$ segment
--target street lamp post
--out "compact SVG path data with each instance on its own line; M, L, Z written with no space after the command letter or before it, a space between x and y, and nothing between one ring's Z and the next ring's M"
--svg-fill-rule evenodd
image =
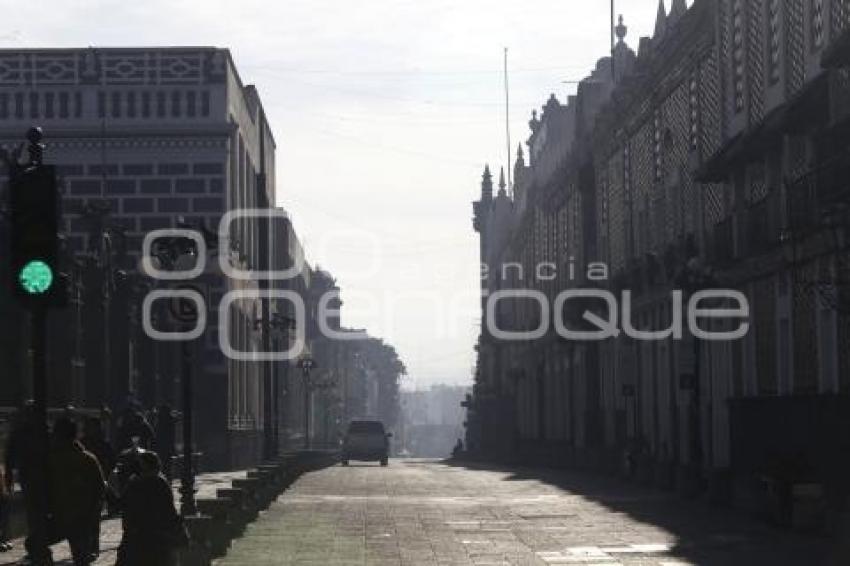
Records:
M95 267L101 271L101 294L103 342L101 348L102 352L103 390L103 404L107 406L111 405L112 399L111 367L112 347L112 341L111 308L115 282L113 270L113 231L119 236L124 237L122 231L108 226L108 218L112 207L107 199L91 199L86 202L82 215L91 223L90 242L89 246L92 260Z
M195 496L193 450L193 370L192 349L189 341L183 340L181 344L182 427L183 445L180 494L181 516L191 516L197 514ZM193 240L178 238L161 239L156 242L152 253L158 260L162 267L168 270L174 270L181 259L195 256L197 252ZM194 319L199 315L196 305L191 301L181 299L180 307L173 314L189 329L195 325Z
M71 399L78 405L82 407L85 403L85 360L83 356L83 311L83 292L84 286L82 281L84 266L80 260L74 260L73 266L72 289L72 296L71 303L74 308L74 348L71 363Z
M195 515L197 511L195 497L192 437L193 439L193 404L192 400L193 392L192 359L190 342L184 341L181 345L182 378L181 379L183 408L182 406L183 418L182 428L183 436L183 462L181 468L181 485L180 489L181 499L181 515L186 516Z

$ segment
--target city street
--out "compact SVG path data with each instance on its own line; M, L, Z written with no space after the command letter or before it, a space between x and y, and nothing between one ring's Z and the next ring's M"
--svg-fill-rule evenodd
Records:
M777 565L824 564L824 552L818 540L775 531L726 510L718 510L701 503L683 501L672 494L635 487L616 480L572 473L523 470L472 469L426 460L393 460L387 469L371 464L334 467L305 475L234 543L228 555L215 563L219 566L288 564L307 565L498 565L591 564L595 566L717 564Z
M122 11L115 2L42 0L32 9L6 10L0 45L0 566L116 565L173 566L550 566L850 566L850 0L647 0L504 2L285 1L248 3L147 0Z

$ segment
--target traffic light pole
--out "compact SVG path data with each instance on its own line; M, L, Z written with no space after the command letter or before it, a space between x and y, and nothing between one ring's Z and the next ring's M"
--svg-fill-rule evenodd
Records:
M31 310L31 340L32 360L33 404L40 436L44 433L44 439L46 444L47 418L47 364L46 360L47 352L47 309L39 305Z
M49 440L48 431L47 392L47 306L39 305L31 309L32 384L33 390L33 422L37 459L33 472L40 477L29 477L30 487L34 492L24 495L30 498L28 507L34 511L33 517L28 519L32 547L30 551L35 553L34 559L47 558L50 553L47 537L48 523L48 464Z
M24 495L29 534L28 549L34 564L52 563L48 541L48 521L49 439L48 435L47 320L48 309L65 305L67 290L58 271L60 199L56 184L56 174L53 167L43 164L43 134L40 128L34 127L27 132L29 163L19 163L23 145L10 155L2 154L9 170L10 240L10 285L12 293L30 313L33 401L28 425L32 427L30 472L24 486Z

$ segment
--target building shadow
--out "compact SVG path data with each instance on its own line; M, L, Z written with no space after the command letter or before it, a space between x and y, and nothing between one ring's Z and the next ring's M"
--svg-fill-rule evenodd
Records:
M837 566L850 564L847 542L822 536L802 534L776 528L732 508L714 505L699 499L685 499L675 493L636 484L617 477L583 471L548 468L537 468L447 459L440 464L456 468L492 472L503 482L539 482L558 489L566 495L575 495L603 506L612 513L625 515L633 521L654 526L666 531L674 541L658 560L680 561L696 565L753 566L765 564L776 565ZM551 515L550 519L568 527L573 515ZM624 546L600 540L598 546ZM619 563L627 554L612 560ZM615 533L610 533L609 540L616 540ZM657 543L662 541L635 541L642 543Z

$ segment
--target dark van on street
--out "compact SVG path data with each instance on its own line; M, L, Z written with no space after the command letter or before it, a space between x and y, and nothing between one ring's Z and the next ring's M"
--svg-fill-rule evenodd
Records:
M386 433L383 425L380 421L358 420L350 423L344 439L342 454L342 465L347 466L350 460L371 461L379 461L382 466L386 466L388 462L390 433Z

